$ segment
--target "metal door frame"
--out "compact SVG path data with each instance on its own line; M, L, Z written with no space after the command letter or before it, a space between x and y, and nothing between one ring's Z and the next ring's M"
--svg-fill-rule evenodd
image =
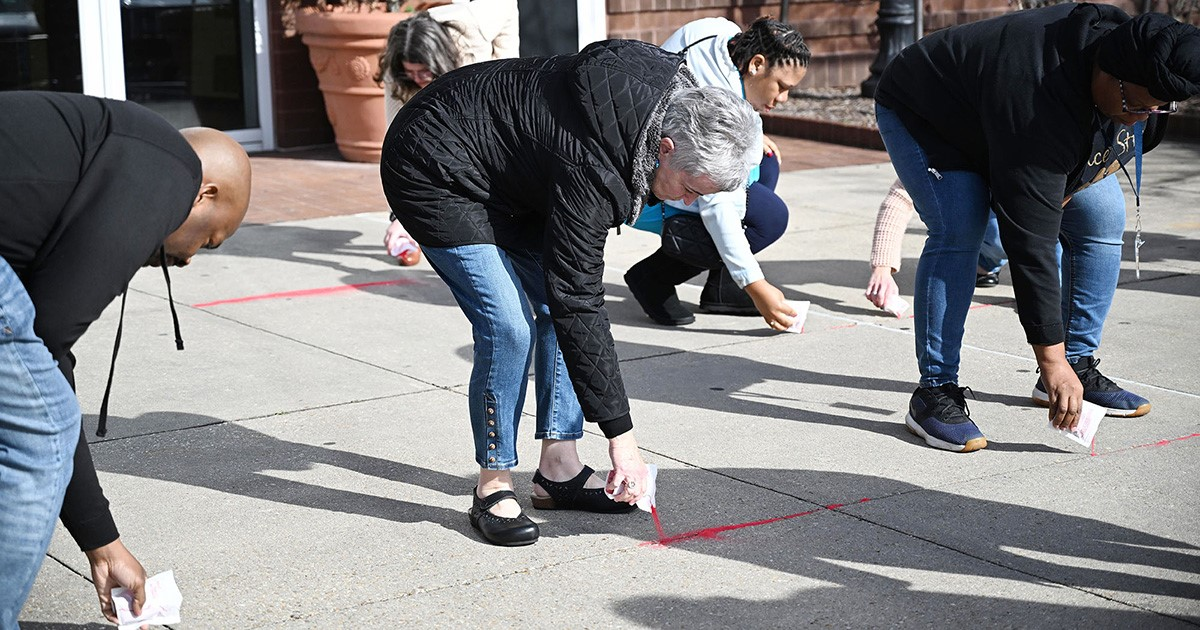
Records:
M121 100L126 99L122 34L121 29L120 0L77 0L79 13L81 58L84 94ZM267 28L268 15L266 2L275 0L237 0L253 3L253 30L254 56L257 80L253 90L257 97L260 127L225 131L249 151L273 150L275 146Z

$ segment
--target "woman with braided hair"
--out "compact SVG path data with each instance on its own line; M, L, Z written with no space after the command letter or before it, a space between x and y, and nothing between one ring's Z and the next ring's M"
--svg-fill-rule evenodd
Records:
M748 189L703 196L691 204L652 199L634 227L661 234L664 219L683 212L698 215L719 252L722 264L711 270L700 298L702 312L741 315L761 314L772 329L783 330L790 325L796 313L786 304L782 292L768 282L753 255L777 240L786 229L788 217L787 205L773 192L779 176L780 156L773 142L764 136L762 162L751 171ZM811 54L800 33L789 25L762 16L744 32L734 22L721 18L707 18L687 23L667 39L662 48L673 52L684 51L687 65L701 86L717 86L745 99L757 111L766 112L788 99L788 92L805 77ZM706 270L678 259L661 248L626 272L625 279L636 300L655 323L677 327L695 322L693 314L680 303L674 287Z

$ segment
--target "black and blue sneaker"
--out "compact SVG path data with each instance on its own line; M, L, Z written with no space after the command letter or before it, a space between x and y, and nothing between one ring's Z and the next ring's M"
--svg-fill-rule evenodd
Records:
M1090 356L1079 358L1073 367L1084 389L1083 399L1106 409L1106 416L1121 417L1137 417L1145 415L1151 411L1151 403L1145 398L1125 390L1097 370L1100 360ZM1033 402L1044 407L1049 407L1049 397L1039 377L1031 396Z
M960 388L954 382L934 387L918 387L910 400L909 409L905 422L909 431L923 438L927 444L935 448L957 452L969 452L986 448L987 441L969 416L964 394L967 388Z

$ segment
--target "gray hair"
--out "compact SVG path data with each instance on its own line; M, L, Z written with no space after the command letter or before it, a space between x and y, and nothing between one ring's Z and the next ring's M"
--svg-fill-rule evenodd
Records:
M714 87L684 88L673 95L663 119L661 136L671 138L677 150L671 165L691 176L708 176L721 190L730 191L745 187L750 168L761 161L762 143L761 119L748 102L725 89Z

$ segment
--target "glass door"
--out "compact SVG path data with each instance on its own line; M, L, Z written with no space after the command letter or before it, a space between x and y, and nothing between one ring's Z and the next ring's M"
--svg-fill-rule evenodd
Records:
M137 102L161 115L177 127L206 126L224 130L250 150L274 149L270 110L269 69L263 34L269 0L0 0L0 90L24 89L73 92Z
M78 8L68 3L55 2L52 9L50 0L0 0L0 90L37 90L83 92L83 87Z
M224 130L259 128L253 29L253 6L249 0L122 0L120 10L126 99L139 103L159 113L177 127L206 126Z

